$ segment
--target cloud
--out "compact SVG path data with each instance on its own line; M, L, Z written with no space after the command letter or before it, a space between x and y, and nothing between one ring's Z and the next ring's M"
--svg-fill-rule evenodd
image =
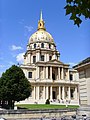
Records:
M26 26L28 25L24 26L24 28L27 30L25 31L31 32L33 28L32 26Z
M23 63L24 57L22 56L26 53L19 53L16 57L16 61L20 63Z
M76 65L78 63L69 62L68 64L72 67Z
M1 64L0 63L0 68L4 68L5 66Z
M11 48L12 51L18 50L22 50L23 48L20 46L12 45Z

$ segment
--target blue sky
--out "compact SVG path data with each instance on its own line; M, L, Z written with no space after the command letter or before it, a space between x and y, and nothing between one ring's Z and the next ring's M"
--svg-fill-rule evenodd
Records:
M0 76L2 72L3 72L12 65L14 64L21 63L22 61L22 56L23 54L26 50L26 46L28 42L29 37L37 30L38 21L40 16L40 10L44 11L43 12L43 18L45 22L46 30L51 33L53 37L56 44L57 48L61 54L60 59L61 61L65 63L69 63L72 65L73 65L90 56L90 20L84 20L83 18L83 22L79 28L77 26L73 25L73 21L71 21L69 20L69 16L65 16L65 12L64 7L66 3L65 4L65 0L0 0Z

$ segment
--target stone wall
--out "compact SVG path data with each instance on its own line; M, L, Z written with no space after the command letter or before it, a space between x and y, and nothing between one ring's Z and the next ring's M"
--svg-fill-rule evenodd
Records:
M7 119L8 120L24 120L26 119L30 120L28 119L41 118L54 118L52 117L56 118L60 118L62 116L67 116L76 114L76 109L59 109L61 110L57 109L53 109L55 110L50 109L48 110L1 110L0 113L0 117L3 117Z

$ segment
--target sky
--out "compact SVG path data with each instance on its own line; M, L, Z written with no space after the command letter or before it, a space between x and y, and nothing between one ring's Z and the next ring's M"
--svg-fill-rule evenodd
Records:
M40 17L40 13L41 9L43 13L43 18L45 22L45 25L46 29L53 37L58 50L60 53L60 61L70 64L72 66L78 63L84 59L90 56L90 20L85 20L83 17L83 21L79 28L75 25L74 26L73 21L70 21L69 18L71 16L65 16L65 11L64 7L66 4L66 0L0 0L0 77L3 72L14 64L16 65L19 63L23 63L23 55L26 51L27 43L28 45L29 38L37 29L38 21Z

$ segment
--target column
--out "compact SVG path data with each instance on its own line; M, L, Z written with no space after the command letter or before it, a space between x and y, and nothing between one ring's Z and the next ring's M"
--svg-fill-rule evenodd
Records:
M52 81L52 67L50 67L50 78Z
M46 66L46 79L48 79L48 66Z
M43 86L43 99L45 99L45 94L46 96L45 92L46 94L45 90L45 86Z
M37 86L37 98L39 101L39 86Z
M59 99L61 99L61 86L59 86Z
M36 54L36 62L40 61L40 53L38 51Z
M58 67L58 78L60 81L60 67Z
M35 101L36 97L35 85L33 90L35 91L33 91L34 99Z
M64 86L62 86L62 97L63 101L65 97L65 93Z
M50 88L50 100L52 100L52 85Z
M40 75L40 71L38 70L40 70L38 65L37 68L37 79L39 79Z
M63 79L63 68L62 66L61 75L61 79Z
M46 77L46 74L45 67L43 67L43 79L47 78Z
M77 99L77 87L75 87L75 97L73 98Z
M70 87L69 85L68 90L68 98L70 101L71 98Z
M47 60L47 54L45 54L45 63Z
M68 68L67 75L67 80L69 80L69 70Z
M48 86L46 86L46 99L48 99Z
M31 54L29 52L27 55L27 64L30 64L31 62Z
M49 54L47 54L47 61L49 61Z

